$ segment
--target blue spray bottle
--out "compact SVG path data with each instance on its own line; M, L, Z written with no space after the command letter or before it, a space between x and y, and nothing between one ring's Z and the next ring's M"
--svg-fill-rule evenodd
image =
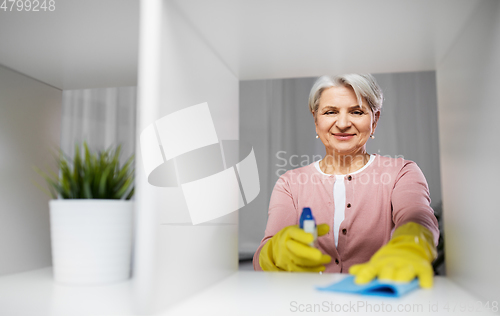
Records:
M314 241L310 243L310 246L314 247L317 239L317 234L316 223L311 210L309 207L304 207L301 214L299 223L300 228L304 230L305 232L310 233L314 236Z

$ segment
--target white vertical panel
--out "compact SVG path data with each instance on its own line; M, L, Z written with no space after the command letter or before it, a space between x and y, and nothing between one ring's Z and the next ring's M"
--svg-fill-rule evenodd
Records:
M220 217L228 214L244 206L244 204L235 172L233 168L228 168L223 171L211 176L195 181L181 185L190 214L191 219L193 224L197 225Z
M51 266L50 232L48 202L49 198L31 182L35 181L46 189L45 180L33 170L32 165L42 169L55 171L52 150L59 145L60 137L62 91L0 66L0 198L1 202L0 211L0 275L11 274Z
M146 314L155 309L156 291L158 248L158 229L157 216L158 206L156 202L157 195L148 188L147 175L144 171L140 140L140 133L158 118L160 79L160 57L161 29L163 4L163 0L146 0L141 2L139 64L137 119L136 150L136 174L135 183L136 189L135 193L136 201L136 236L134 254L134 269L133 274L135 303L138 314Z
M500 263L500 253L498 249L500 213L498 198L500 171L500 149L498 143L500 108L498 104L498 89L500 82L500 2L495 0L486 0L480 5L467 26L437 69L440 146L443 194L443 207L447 274L451 279L479 297L483 301L497 301L500 296L500 274L498 270Z
M201 104L191 106L168 115L161 118L155 122L166 159L168 160L197 149L217 143L218 139L208 105L206 102Z
M159 311L234 272L237 268L237 218L231 214L208 224L192 226L186 203L179 203L179 196L183 196L181 188L161 188L151 186L147 181L141 159L136 162L137 181L136 202L138 218L137 233L137 246L135 266L135 279L140 312ZM145 0L141 2L141 34L139 75L138 134L154 121L185 108L202 103L208 103L218 139L238 139L238 80L198 34L183 18L171 1ZM204 129L193 123L185 126L189 131L203 134ZM186 251L192 254L205 254L197 260L187 260ZM221 247L218 240L233 241L234 247ZM178 237L173 238L171 233L174 228ZM140 158L140 145L136 156Z
M141 167L143 167L146 175L149 175L153 170L164 162L160 149L159 142L158 142L153 124L151 124L142 130L140 137L140 142L141 156L143 163Z
M242 161L236 165L244 193L247 204L253 201L257 197L260 192L260 187L258 169L254 151L252 147L251 151L246 158L245 156Z

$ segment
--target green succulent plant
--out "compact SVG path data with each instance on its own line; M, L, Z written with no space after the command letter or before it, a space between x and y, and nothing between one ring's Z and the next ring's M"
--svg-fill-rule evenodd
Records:
M34 169L46 180L50 192L44 191L50 194L52 198L73 199L123 199L128 200L134 195L134 174L133 155L120 167L119 158L122 145L95 153L91 153L86 142L83 142L84 151L80 153L80 146L76 145L74 158L70 160L60 149L56 157L56 160L59 171L59 176L53 172L48 174L37 168Z

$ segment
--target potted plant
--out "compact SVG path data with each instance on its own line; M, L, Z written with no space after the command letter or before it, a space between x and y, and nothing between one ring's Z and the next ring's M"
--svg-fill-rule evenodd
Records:
M120 146L96 153L91 153L86 143L83 143L84 150L80 155L80 146L76 146L74 158L70 160L60 149L56 158L59 174L51 173L47 174L37 168L37 172L43 176L47 182L53 199L49 202L50 212L52 256L54 278L57 282L69 284L105 284L129 279L131 266L133 203L130 199L134 193L134 176L133 155L121 166L119 162Z

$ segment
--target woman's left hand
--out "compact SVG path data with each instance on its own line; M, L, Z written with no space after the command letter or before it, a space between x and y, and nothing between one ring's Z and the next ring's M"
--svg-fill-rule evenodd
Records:
M432 233L424 227L418 224L412 222L403 225L394 232L393 237L388 244L377 251L367 263L354 265L349 269L349 273L355 275L355 283L360 284L364 284L369 282L374 278L404 282L408 282L418 276L421 288L431 288L433 285L433 270L431 264L437 253L433 244Z

